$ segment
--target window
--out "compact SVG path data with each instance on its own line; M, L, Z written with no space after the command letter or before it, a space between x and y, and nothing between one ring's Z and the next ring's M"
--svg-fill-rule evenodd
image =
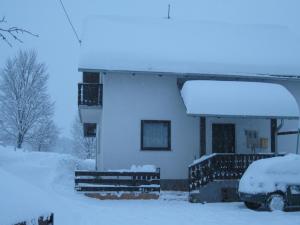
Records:
M141 149L144 150L171 150L171 121L151 120L142 120L141 123Z
M96 137L96 124L94 123L84 123L84 137Z

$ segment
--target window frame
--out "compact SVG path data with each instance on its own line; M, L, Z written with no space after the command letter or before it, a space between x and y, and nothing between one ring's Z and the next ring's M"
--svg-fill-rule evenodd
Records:
M142 151L171 151L171 120L141 120L140 140L140 147ZM168 146L166 147L145 147L144 144L144 124L147 123L161 124L162 123L167 124L168 128L168 137L167 143L168 141Z

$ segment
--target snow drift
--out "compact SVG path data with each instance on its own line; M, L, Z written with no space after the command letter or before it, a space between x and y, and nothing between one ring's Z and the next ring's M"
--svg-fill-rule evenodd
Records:
M25 221L35 219L41 216L48 216L53 209L52 200L43 191L13 175L4 171L0 168L0 175L1 179L6 181L1 183L0 188L0 204L1 214L6 216L0 216L0 224L4 225L9 224L14 224Z
M1 180L0 191L0 225L8 225L31 220L40 216L48 216L52 211L56 217L63 217L63 220L68 220L58 213L65 207L60 205L65 203L56 193L60 193L64 196L74 193L74 169L94 169L95 162L91 160L81 160L70 155L46 152L31 152L23 150L15 150L11 147L0 146L0 176Z

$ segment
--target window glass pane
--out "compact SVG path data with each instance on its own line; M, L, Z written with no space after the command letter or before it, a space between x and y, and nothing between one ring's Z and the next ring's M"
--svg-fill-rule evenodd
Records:
M168 148L169 128L169 123L163 122L149 122L145 121L144 123L143 130L143 147L146 148Z

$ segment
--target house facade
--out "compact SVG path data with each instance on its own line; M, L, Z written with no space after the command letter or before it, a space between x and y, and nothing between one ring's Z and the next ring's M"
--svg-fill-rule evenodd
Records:
M215 42L208 39L198 47L190 43L180 47L182 36L174 40L166 39L171 32L175 38L177 29L189 29L183 23L161 24L165 29L159 28L161 39L153 35L158 28L147 21L141 27L132 18L128 20L124 19L100 18L97 22L103 27L110 27L104 35L93 34L94 20L87 24L86 33L92 32L83 41L79 70L83 75L83 82L78 85L78 101L80 117L85 129L85 136L97 136L96 169L102 171L129 168L133 165L144 165L151 164L161 169L161 189L173 189L180 190L187 189L189 175L187 167L202 156L215 153L228 154L248 154L296 152L299 125L300 87L300 72L293 62L298 53L294 50L290 51L295 46L277 46L278 42L271 43L268 49L259 50L259 45L263 45L265 40L249 39L242 36L240 45L247 41L255 47L259 57L254 57L248 46L244 46L241 58L248 59L247 65L242 64L238 56L227 61L208 63L203 59L201 51L207 54L208 60L214 53L214 48L203 48L203 45L215 46ZM206 82L219 82L225 89L210 87L206 97L198 101L197 95L191 96L199 106L197 112L191 113L181 91L187 82L198 82L200 90ZM276 89L279 84L282 89L279 93L270 91L262 87L263 91L249 97L237 91L236 98L227 96L226 88L254 82L271 85L270 90ZM232 113L226 113L226 108L234 106L237 98L242 98L255 114L247 115L241 112L242 105L237 105ZM120 35L125 28L134 36L133 40ZM191 32L191 41L195 42L203 35ZM200 23L199 30L211 32L207 25ZM233 52L227 53L229 56L240 51L238 46L233 46ZM212 104L219 105L214 112L208 111ZM249 93L255 93L257 88L245 87ZM225 36L232 37L227 32L236 32L230 25ZM221 52L225 51L223 46L229 43L218 43ZM274 51L266 55L259 54L266 50ZM283 49L289 48L281 56L277 55ZM268 102L262 102L263 96L268 96ZM271 27L271 31L277 33L281 31ZM198 62L196 50L201 53ZM221 105L228 100L230 105ZM267 113L260 111L264 108ZM159 47L153 44L160 43Z

